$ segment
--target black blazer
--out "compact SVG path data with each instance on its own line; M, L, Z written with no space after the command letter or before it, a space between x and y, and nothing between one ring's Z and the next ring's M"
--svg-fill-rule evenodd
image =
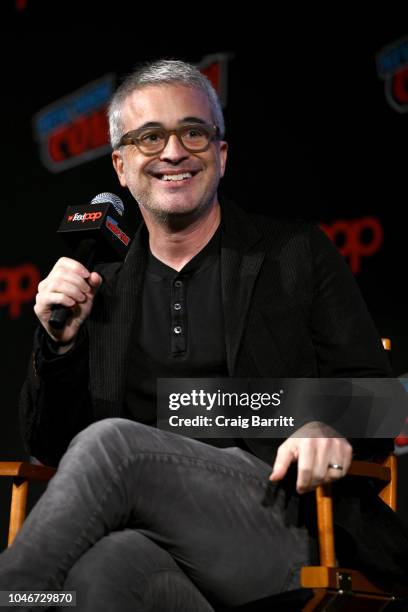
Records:
M230 202L222 205L221 280L228 372L231 377L374 377L391 375L390 366L375 328L348 267L333 245L317 227L305 222L285 222L248 214ZM104 281L95 301L91 315L85 325L77 348L68 355L49 362L44 359L41 329L37 333L33 356L21 398L21 421L23 436L30 454L54 465L65 451L70 439L87 424L106 417L123 416L122 407L133 326L138 314L146 257L140 225L125 262L98 266ZM272 463L277 443L255 440L248 442L255 454Z
M352 275L337 250L320 230L312 224L300 221L286 222L246 213L231 203L222 203L221 280L228 372L231 377L366 377L391 376L391 370L380 340ZM132 328L137 316L146 258L140 226L125 262L99 266L104 281L76 348L65 356L49 361L45 359L41 331L37 331L33 356L30 362L28 377L21 394L21 427L28 452L45 463L56 464L74 435L89 423L106 417L123 416L122 409ZM335 521L351 534L357 524L360 531L356 540L365 542L361 556L370 562L372 534L365 535L364 525L369 523L361 501L369 499L368 512L374 512L379 521L390 520L394 527L395 542L388 555L382 553L386 563L396 571L401 565L395 558L406 536L404 553L408 560L408 538L401 527L368 489L363 497L360 484L351 495L349 484L340 496L348 501ZM272 464L280 440L246 439L246 443L257 456ZM355 443L357 454L367 456L392 450L392 440L373 440Z

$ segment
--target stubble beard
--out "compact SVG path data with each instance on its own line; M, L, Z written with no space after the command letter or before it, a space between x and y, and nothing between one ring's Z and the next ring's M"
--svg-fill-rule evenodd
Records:
M174 210L168 210L155 199L149 191L145 191L137 193L132 192L133 196L138 203L142 213L144 209L158 224L166 226L170 228L177 229L187 226L205 213L210 208L216 197L218 184L211 185L211 191L206 193L197 201L195 206L188 206L185 211L181 208Z

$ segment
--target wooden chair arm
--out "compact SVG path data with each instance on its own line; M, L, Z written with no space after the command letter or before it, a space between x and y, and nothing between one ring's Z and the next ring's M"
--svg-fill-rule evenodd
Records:
M320 565L328 567L336 567L336 561L334 539L333 510L332 488L333 484L319 485L316 490L317 525L320 557ZM359 476L372 478L384 483L379 492L379 497L395 511L397 495L396 459L395 455L389 455L381 464L363 461L352 461L351 465L346 476Z
M12 477L12 489L9 526L8 541L8 546L11 545L17 533L20 529L25 519L28 493L28 485L30 480L47 481L55 474L56 469L46 466L33 464L26 462L0 462L0 476Z
M33 464L21 461L22 462L0 462L0 476L13 477L31 480L48 481L55 473L57 469L48 466Z
M390 467L380 464L371 462L354 460L351 464L349 469L347 473L348 475L369 477L388 482L391 480L391 471Z

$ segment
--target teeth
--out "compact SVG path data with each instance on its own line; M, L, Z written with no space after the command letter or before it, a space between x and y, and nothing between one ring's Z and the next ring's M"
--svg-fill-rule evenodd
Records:
M178 181L192 177L192 174L188 172L184 173L175 175L168 175L164 174L161 178L161 180L170 181Z

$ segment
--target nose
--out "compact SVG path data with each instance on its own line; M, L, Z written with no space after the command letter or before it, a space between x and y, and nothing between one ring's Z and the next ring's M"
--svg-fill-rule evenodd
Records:
M171 134L167 143L166 146L161 153L160 158L164 161L169 161L173 163L176 163L189 157L189 153L182 145L175 134Z

